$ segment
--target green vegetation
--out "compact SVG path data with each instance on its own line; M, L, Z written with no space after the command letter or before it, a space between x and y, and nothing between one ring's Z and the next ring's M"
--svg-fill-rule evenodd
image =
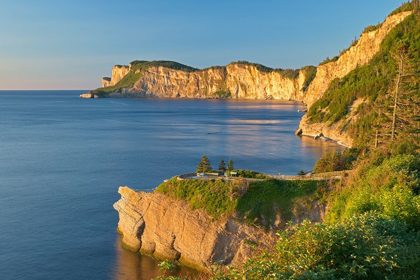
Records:
M411 75L402 73L407 78L405 82L405 88L400 88L400 92L404 91L411 94L399 94L398 104L403 103L408 106L401 106L400 114L402 119L413 119L418 112L415 108L419 106L419 97L418 93L420 73L419 69L420 63L420 24L419 15L415 13L391 30L384 40L379 51L369 64L357 68L341 79L337 79L332 82L322 98L313 104L308 112L308 120L312 123L322 123L332 124L345 119L349 114L351 105L358 99L364 101L355 111L358 117L353 120L350 125L343 124L343 127L355 141L357 147L373 143L377 129L382 140L386 141L385 136L389 138L390 130L389 130L394 102L395 80L399 73L399 62L397 56L403 41L405 46L406 55L403 62L404 69L412 69ZM382 125L382 130L378 128Z
M285 77L293 80L297 78L299 75L299 73L300 69L286 69L276 68L276 69L265 66L261 64L248 62L249 61L239 61L235 62L232 62L232 64L236 64L252 66L256 68L258 70L262 72L277 72L281 74L281 75Z
M137 82L147 69L151 67L158 67L160 66L176 70L184 71L189 72L197 71L198 69L172 61L139 61L137 60L130 63L130 70L116 85L108 87L100 88L92 91L93 94L97 94L98 96L103 97L114 91L118 90L120 93L123 88L132 87L136 81ZM121 66L120 64L115 66Z
M418 8L419 6L418 1L414 0L416 1L408 1L405 3L404 3L398 8L389 14L389 16L397 14L402 12L414 10Z
M222 90L220 90L215 92L211 95L214 97L221 99L226 98L230 98L231 96L231 95L230 91Z
M237 170L233 169L229 171L232 171L237 172L236 176L246 178L266 179L269 178L269 176L265 174L259 172L248 170L241 169Z
M418 232L413 233L404 223L394 219L385 219L377 216L374 211L360 216L353 217L337 224L312 224L306 221L300 226L279 233L279 239L273 252L266 252L258 255L246 261L240 269L231 269L226 273L218 272L210 279L402 279L415 279L420 277L420 273L417 268L420 263L420 236Z
M351 169L353 163L357 158L359 151L358 149L353 148L351 149L347 149L341 152L336 152L328 153L321 157L316 163L314 169L314 173L319 173L337 171L347 170Z
M326 183L323 181L290 181L268 180L252 182L239 178L233 181L214 180L179 180L175 177L161 184L155 191L165 194L170 197L186 200L192 209L205 209L207 213L215 218L226 217L235 211L240 211L240 216L250 224L258 224L267 227L272 226L278 215L287 220L291 218L292 213L299 213L303 207L311 207L313 201L321 198L326 191Z
M230 171L234 170L233 160L230 158L228 163L227 170L227 171L231 172Z
M197 168L196 172L199 173L213 172L213 170L211 166L210 161L206 156L207 155L203 155L201 162L198 164L198 168Z
M302 90L305 91L307 90L310 84L316 76L317 71L317 67L313 66L306 66L301 69L302 70L305 72L305 80L303 85Z
M237 199L234 194L235 184L234 182L225 182L221 180L179 180L175 177L163 183L155 191L165 194L170 197L187 201L191 208L192 209L204 209L207 213L215 218L224 217L232 213L236 207Z
M312 206L312 202L318 197L315 194L317 190L325 190L325 181L306 181L302 180L292 181L267 180L250 183L247 191L238 201L237 209L243 214L243 218L247 223L252 224L257 223L269 227L276 221L276 215L280 214L286 221L290 220L293 212L298 213L301 207L306 207L306 211Z
M377 25L370 25L365 28L362 33L368 33L374 31L378 29L382 26L382 23L378 23Z
M394 218L404 222L413 228L420 229L420 197L418 196L420 191L420 157L418 155L409 155L405 154L387 158L384 161L381 156L376 162L369 161L359 165L357 174L353 176L344 189L331 193L331 205L326 219L330 222L336 222L349 217L369 211L377 211L378 215L387 218Z
M225 173L227 169L226 168L225 162L223 158L222 158L220 163L218 167L219 174L224 174L224 171Z
M319 65L321 65L336 61L339 59L339 55L335 56L332 58L331 59L327 56L325 60L320 63Z
M171 61L141 61L135 60L137 61L133 61L129 64L131 65L131 70L135 72L140 71L144 71L151 67L163 67L171 69L183 71L188 72L192 72L200 70L177 62Z

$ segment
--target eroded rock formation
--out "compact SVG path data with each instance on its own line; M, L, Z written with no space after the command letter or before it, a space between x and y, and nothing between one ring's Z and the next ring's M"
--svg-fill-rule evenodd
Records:
M185 201L172 199L162 194L154 193L137 192L127 187L119 187L121 199L113 205L119 213L118 231L122 234L122 243L133 251L149 254L159 259L165 259L176 260L188 266L207 271L214 262L221 261L226 265L240 265L245 259L251 255L253 244L259 244L264 247L271 247L275 241L275 231L266 232L261 229L240 223L233 218L220 221L213 221L204 210L191 210L189 206Z

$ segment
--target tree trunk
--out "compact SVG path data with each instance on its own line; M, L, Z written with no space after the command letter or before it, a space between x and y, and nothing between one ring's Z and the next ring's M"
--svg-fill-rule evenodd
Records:
M399 92L400 82L401 82L401 78L403 71L403 66L404 58L401 54L399 57L399 69L396 81L396 84L394 96L393 116L392 119L391 136L391 140L392 142L395 138L396 117L397 109L397 104Z

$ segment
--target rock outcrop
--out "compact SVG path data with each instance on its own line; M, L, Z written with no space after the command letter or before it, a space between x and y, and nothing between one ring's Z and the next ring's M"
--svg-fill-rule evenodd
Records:
M333 79L343 77L356 68L369 62L379 50L382 42L390 30L412 13L408 11L390 16L374 31L363 33L357 43L341 54L338 59L318 66L314 80L308 79L308 68L303 68L294 75L287 75L284 71L277 69L272 69L248 63L232 63L224 67L212 67L207 69L191 71L178 70L162 66L153 66L141 71L132 69L132 65L126 66L116 65L112 70L112 78L102 78L102 87L117 87L106 93L106 97L149 97L172 98L227 98L250 99L274 99L300 101L306 103L309 107L324 94ZM138 74L138 80L131 85L118 87L118 83L130 72Z
M382 42L386 36L395 26L403 21L406 17L412 13L411 10L390 16L383 22L379 28L373 31L363 33L356 44L340 55L337 61L333 61L328 63L319 65L317 68L317 72L315 78L308 87L308 91L304 98L304 102L310 107L314 102L321 98L332 81L336 78L342 78L353 70L368 63L379 51Z
M107 96L112 97L125 97L129 96L144 97L175 98L223 98L258 99L303 100L304 95L303 86L305 79L306 70L299 71L297 78L288 78L279 71L264 71L258 70L256 66L252 65L237 63L232 63L225 67L216 67L190 72L173 69L161 66L153 66L144 71L134 85L130 87L120 88L113 91ZM121 70L114 67L112 76L109 82L103 79L103 85L110 86L115 85L114 81L118 81L121 77ZM131 69L131 65L127 68Z
M213 221L204 210L191 210L189 206L185 201L172 199L162 194L154 193L137 192L127 187L119 187L121 199L113 205L119 213L118 231L122 234L122 243L132 251L149 254L159 259L176 260L188 266L207 271L214 262L222 261L223 265L239 265L252 254L253 244L258 244L264 247L271 247L275 241L275 235L273 231L267 233L261 229L240 223L233 218L220 221Z

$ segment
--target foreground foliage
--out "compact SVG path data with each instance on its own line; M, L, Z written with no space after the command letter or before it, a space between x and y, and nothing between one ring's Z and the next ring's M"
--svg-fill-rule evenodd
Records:
M232 269L226 274L218 273L211 279L384 279L409 278L414 279L420 276L417 267L420 263L420 234L410 229L406 224L395 219L388 219L380 217L376 212L370 212L365 214L353 217L336 224L313 224L305 222L299 226L279 233L279 239L276 245L275 251L271 253L265 252L245 262L241 269Z

